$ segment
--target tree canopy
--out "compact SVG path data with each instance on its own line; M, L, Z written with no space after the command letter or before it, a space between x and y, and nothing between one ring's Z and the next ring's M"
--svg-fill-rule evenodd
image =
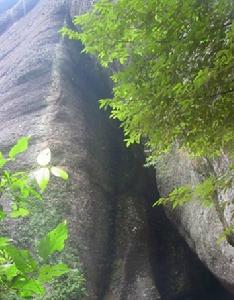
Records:
M230 0L189 0L185 1L175 0L149 0L145 2L138 0L121 0L115 1L99 0L87 14L73 18L77 29L62 28L62 34L72 39L80 39L84 45L84 51L97 57L102 66L109 67L114 71L112 77L114 84L113 99L101 100L100 106L111 108L111 117L120 120L123 128L127 145L144 141L150 153L149 160L153 161L156 156L169 150L176 142L180 147L184 147L192 154L198 156L211 156L219 155L221 148L230 148L233 132L234 58L234 2Z

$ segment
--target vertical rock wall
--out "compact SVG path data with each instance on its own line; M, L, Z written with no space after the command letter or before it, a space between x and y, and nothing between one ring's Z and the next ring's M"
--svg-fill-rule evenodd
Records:
M167 208L167 215L177 227L186 240L189 245L202 261L222 283L222 284L234 294L234 246L225 239L220 245L217 241L224 231L225 225L221 221L226 218L226 223L230 226L230 216L233 212L232 200L233 198L233 189L229 189L225 193L218 191L217 202L225 200L231 202L226 207L222 213L224 217L220 217L220 212L217 210L215 205L209 208L203 206L197 198L185 205L174 210ZM159 190L162 196L167 196L174 188L188 184L193 186L199 183L202 179L202 174L204 171L209 174L211 167L212 171L210 175L214 175L213 171L220 172L223 171L223 164L227 161L223 158L220 162L216 161L214 167L206 164L194 161L183 151L176 151L166 156L157 164L157 179Z
M97 99L110 95L110 85L105 75L94 60L80 53L81 47L79 43L66 41L59 36L58 31L65 23L71 24L72 15L85 11L93 1L53 0L27 0L9 1L0 0L0 148L6 150L21 136L26 135L31 136L31 148L24 161L25 166L31 165L39 151L48 146L52 149L53 163L64 166L70 174L70 180L60 195L53 191L53 196L63 209L63 213L69 223L71 245L79 250L79 256L87 280L88 300L120 300L163 299L201 299L216 299L209 289L217 283L188 248L161 210L152 211L151 204L157 195L153 173L142 168L143 160L141 149L126 150L122 144L122 136L116 125L110 122L105 114L98 110Z

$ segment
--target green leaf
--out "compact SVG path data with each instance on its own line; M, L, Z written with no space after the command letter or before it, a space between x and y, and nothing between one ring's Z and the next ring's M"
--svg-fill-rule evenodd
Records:
M44 238L40 240L39 245L39 255L44 259L46 259L52 254L56 251L62 251L64 247L64 243L68 236L68 230L67 225L65 220L64 222L59 224L56 228L48 233Z
M62 264L52 265L45 265L40 268L39 273L39 281L42 283L46 283L50 281L56 277L58 277L70 271L67 265L60 263Z
M10 240L9 238L1 237L0 238L0 249L5 248L8 244L9 246Z
M0 168L1 168L5 165L7 161L4 157L1 151L0 153Z
M19 209L18 207L18 209L11 212L10 216L13 218L25 217L29 215L29 210L25 208L20 207Z
M29 137L24 137L20 138L17 142L16 145L14 145L11 149L9 153L9 156L11 159L16 157L19 154L24 152L28 149L28 145Z
M32 279L21 278L15 282L13 286L14 289L18 289L20 292L20 296L25 298L30 297L34 295L43 295L45 292L45 290L41 283L39 281Z
M46 188L48 184L50 177L50 172L48 168L46 167L44 167L39 169L34 172L34 176L38 184L42 191L44 191Z
M15 264L6 264L4 265L0 265L0 274L5 274L3 275L7 276L7 280L9 281L11 280L19 274L21 272L16 268Z
M42 151L40 153L37 157L37 163L41 166L45 167L46 166L50 163L51 157L51 152L49 148L47 148Z
M30 280L24 285L20 291L21 296L26 297L28 297L36 294L37 295L44 295L45 291L45 290L41 283L35 280Z
M65 28L61 31L63 36L83 42L84 48L83 52L96 56L103 66L124 64L120 67L115 67L111 70L113 82L113 98L110 102L100 101L100 107L111 109L111 117L120 121L124 130L125 142L129 145L140 140L147 141L147 150L150 154L152 164L157 159L158 155L169 151L175 143L182 147L186 147L188 151L196 156L206 156L213 157L219 155L222 147L226 148L233 139L233 118L232 114L233 96L233 31L234 25L232 14L234 10L234 0L211 1L208 6L206 1L174 1L170 0L160 1L155 6L155 0L149 0L142 6L140 1L134 1L124 0L118 1L98 0L85 15L75 17L73 23L78 26L76 31ZM149 23L149 15L153 17ZM107 31L109 39L105 38Z
M30 255L28 250L19 249L14 246L6 246L5 249L8 255L11 257L15 264L18 270L19 270L24 274L32 272L36 269L37 265L35 260Z
M59 177L65 180L69 179L68 178L68 173L62 169L58 167L51 167L51 172L54 176Z

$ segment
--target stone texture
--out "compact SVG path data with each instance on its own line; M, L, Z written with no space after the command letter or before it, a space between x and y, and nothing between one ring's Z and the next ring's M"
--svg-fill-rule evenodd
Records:
M214 279L191 252L161 209L152 211L152 201L158 196L152 172L141 167L144 160L140 149L126 150L122 143L122 136L117 124L110 122L105 114L98 109L97 99L111 95L110 84L105 75L94 60L80 53L81 47L80 43L64 40L57 32L65 24L70 24L73 16L84 11L91 5L93 1L57 0L23 0L8 1L0 0L0 149L6 151L22 135L31 135L31 146L21 165L27 167L32 165L38 152L48 146L52 149L54 164L62 165L70 173L70 179L63 192L56 196L56 200L64 209L64 216L68 219L70 230L70 239L73 247L79 249L79 256L87 280L88 300L108 300L199 299L230 299L225 294L218 298L222 290Z
M176 226L184 237L189 245L201 260L222 283L226 287L234 293L234 247L225 240L220 245L216 242L224 229L224 225L230 224L230 215L233 208L231 204L226 207L222 216L220 216L220 211L216 210L215 206L208 208L203 207L199 201L194 199L193 201L188 203L182 207L173 210L168 207L166 210L169 217ZM227 167L227 157L223 157L220 161L214 161L209 164L199 161L191 160L186 152L174 150L171 154L164 157L157 164L157 180L158 186L161 196L166 196L176 187L187 184L196 185L204 176L204 171L211 174L215 171L216 174L224 171ZM229 189L225 193L219 192L216 200L220 203L225 200L230 202L233 198L233 189Z
M0 21L1 26L0 79L0 119L0 139L1 149L6 150L22 135L28 135L32 137L30 150L25 159L25 166L32 164L38 152L49 145L54 156L54 163L66 167L70 174L70 183L63 198L65 215L69 221L71 241L74 247L79 248L79 256L87 279L88 299L100 299L104 296L111 270L113 243L113 232L115 225L115 218L118 196L116 175L122 176L119 167L121 159L119 151L121 137L115 127L107 121L107 117L98 108L97 100L109 94L109 84L95 62L88 57L80 54L81 49L79 43L65 41L59 36L58 31L66 22L70 25L71 21L70 9L75 13L78 8L83 10L87 8L88 2L63 1L59 0L49 1L42 0L33 2L33 6L27 7L31 2L18 1L2 13ZM135 270L138 274L137 280L142 289L154 287L151 270L148 265L147 246L142 261L147 266L141 276L141 265L136 265ZM146 214L142 213L141 218L142 226L146 226ZM134 281L129 287L129 295L133 291ZM140 197L141 206L145 197ZM123 292L128 298L128 289ZM145 281L139 282L143 276Z

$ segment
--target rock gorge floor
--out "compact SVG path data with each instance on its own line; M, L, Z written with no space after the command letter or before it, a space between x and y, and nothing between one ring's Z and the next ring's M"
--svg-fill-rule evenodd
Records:
M87 300L149 300L154 299L177 300L230 300L234 298L220 283L205 266L206 260L203 253L197 256L195 246L194 253L161 208L153 209L152 204L158 195L154 171L143 167L144 160L142 148L125 149L122 140L122 136L117 124L108 120L108 115L98 109L98 99L111 95L111 86L106 74L92 58L80 53L81 47L80 43L64 40L57 32L65 24L71 25L71 17L88 9L92 1L84 0L79 1L71 0L0 0L0 149L7 149L21 136L27 135L32 137L32 145L28 154L25 158L25 165L31 165L38 152L48 146L52 149L55 163L66 166L70 174L70 182L60 197L55 198L65 207L64 214L68 221L70 230L70 237L73 247L79 249L79 257L86 276L88 293ZM228 272L232 274L234 259L233 248L228 248L231 252L223 266L230 265ZM216 260L212 255L213 263L209 267L215 273ZM227 274L227 286L233 284L231 275ZM209 258L210 248L204 246L204 251ZM166 191L166 182L158 179ZM218 256L223 254L215 248ZM226 270L222 270L224 278Z

